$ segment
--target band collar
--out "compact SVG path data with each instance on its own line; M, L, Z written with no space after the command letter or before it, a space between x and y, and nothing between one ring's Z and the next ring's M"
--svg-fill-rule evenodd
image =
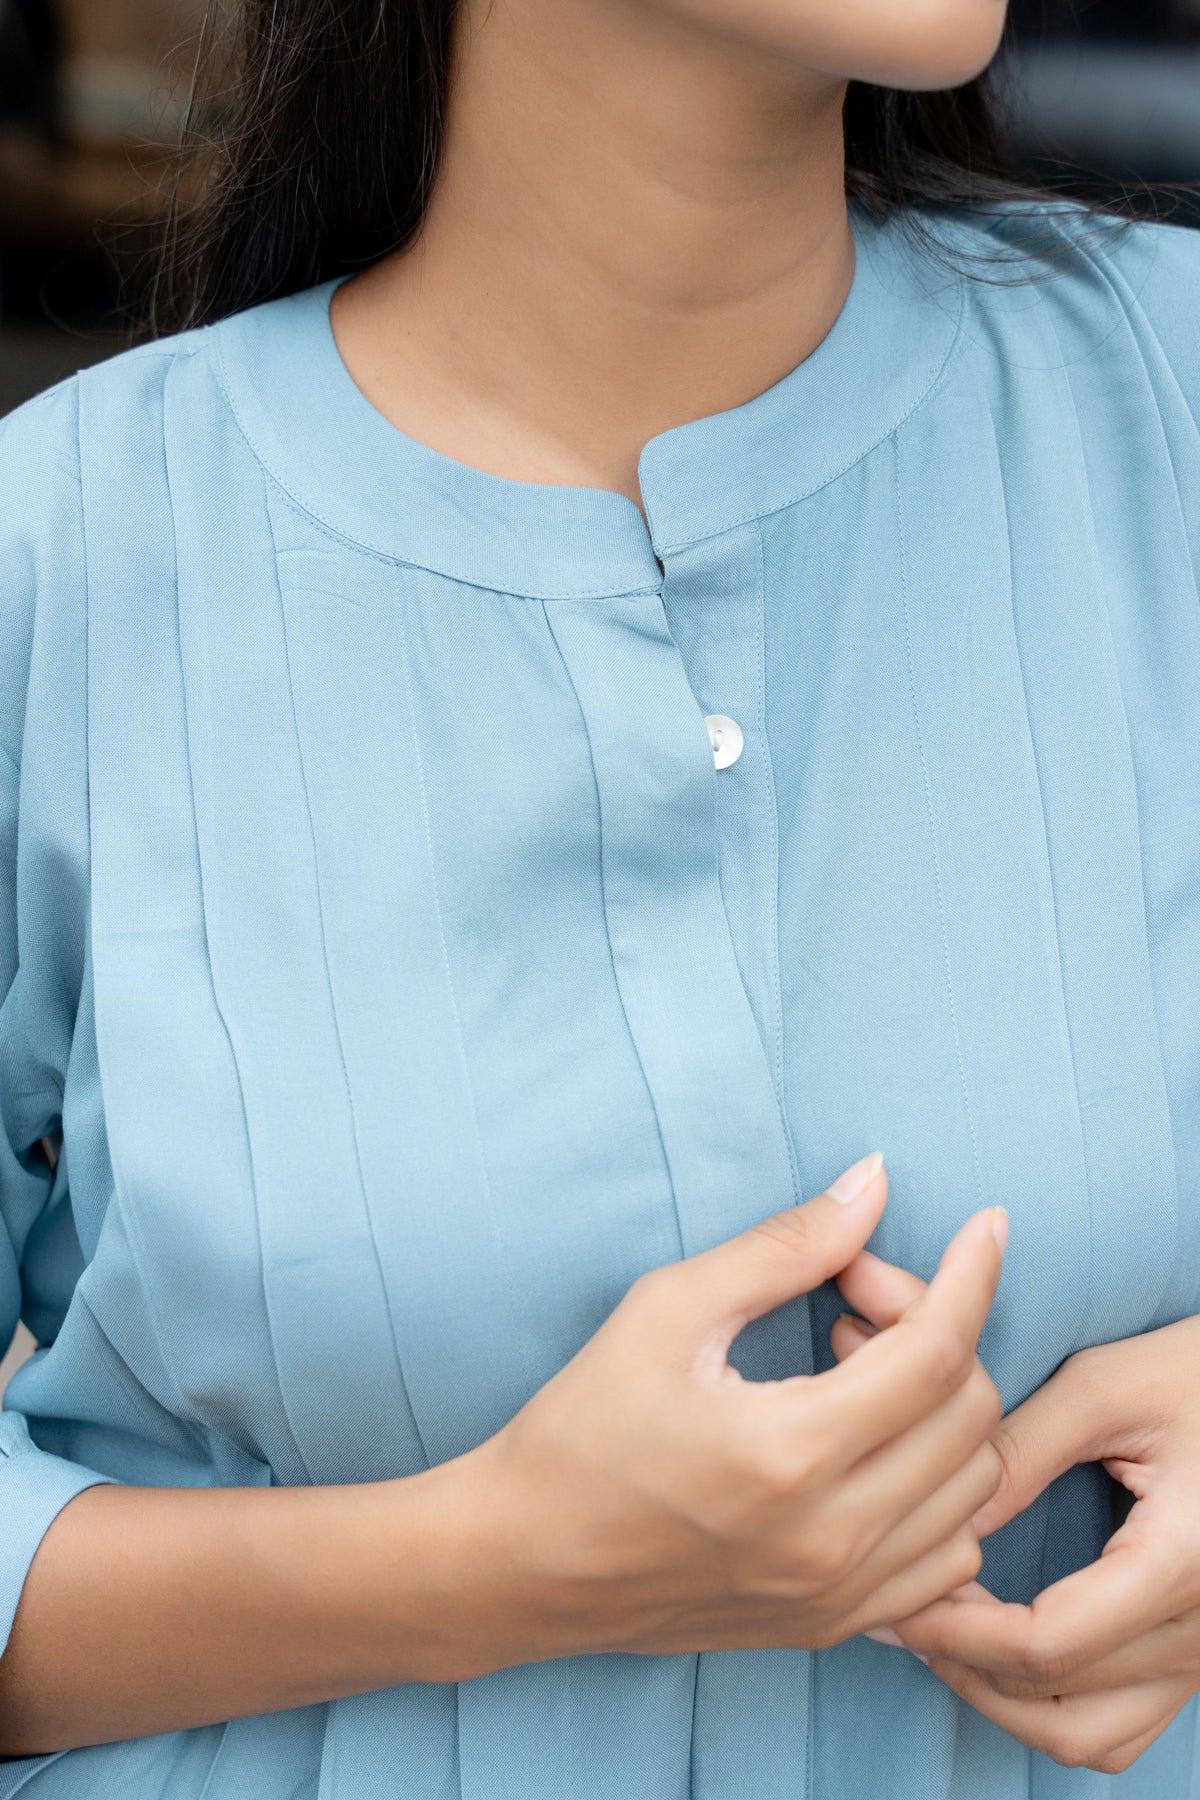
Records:
M630 498L606 489L526 483L485 473L430 448L395 427L359 390L341 357L330 322L330 299L345 275L243 310L205 329L231 407L259 460L293 500L331 529L373 551L490 590L535 598L608 597L658 586L661 561L683 546L786 507L837 477L893 431L933 387L955 341L964 280L917 249L896 216L880 223L852 202L848 211L857 253L850 292L831 329L808 357L772 386L740 406L668 429L648 440L639 457L639 479L650 527Z

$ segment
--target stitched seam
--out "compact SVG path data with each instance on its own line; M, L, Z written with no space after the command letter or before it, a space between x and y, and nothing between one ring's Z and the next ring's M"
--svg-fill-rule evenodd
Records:
M1009 595L1017 669L1020 680L1032 763L1038 790L1046 864L1046 874L1055 929L1055 955L1060 1003L1070 1063L1079 1133L1079 1158L1083 1176L1085 1227L1087 1235L1085 1282L1069 1341L1077 1343L1090 1308L1094 1255L1094 1230L1087 1151L1070 1014L1066 999L1059 912L1050 852L1043 780L1030 714L1028 687L1019 632L1016 625L1015 592L1012 563L1012 542L1003 466L997 447L996 465L1003 505L1009 561ZM1040 1585L1045 1586L1045 1566L1048 1553L1051 1507L1043 1494L1040 1547L1037 1566L1042 1573Z
M933 865L950 1020L964 1110L969 1133L979 1205L983 1206L983 1187L977 1137L966 1077L954 994L946 915L931 784L917 697L908 594L907 561L900 482L900 448L897 440L894 446L894 480L908 680L913 719L921 770Z
M1004 512L1009 576L1009 605L1017 670L1020 680L1032 766L1038 791L1047 881L1054 924L1055 963L1058 975L1058 992L1066 1038L1079 1131L1079 1154L1083 1177L1087 1239L1085 1281L1070 1340L1077 1341L1086 1322L1090 1308L1094 1271L1094 1228L1091 1183L1070 1008L1067 1003L1060 916L1051 856L1043 776L1037 742L1033 731L1028 686L1020 633L1017 629L1010 518L1002 458L997 445L996 466Z
M222 1725L220 1733L211 1762L197 1800L207 1800L211 1794L218 1765L223 1759L224 1752L231 1741L231 1734L233 1730L233 1721L228 1721Z
M417 718L403 606L397 606L395 614L417 786L420 797L423 827L448 999L452 1014L468 1101L477 1162L492 1226L497 1257L514 1322L520 1319L520 1309L503 1245L496 1205L484 1150L477 1105L449 951L432 830L430 806ZM520 1331L513 1331L526 1381L531 1388L536 1385Z
M774 1010L776 1098L788 1154L795 1198L799 1204L803 1197L795 1153L784 1104L784 1023L780 972L779 897L780 867L777 804L772 765L767 738L765 690L766 686L765 665L765 549L760 521L755 521L756 556L756 700L759 730L760 756L768 805L770 871L770 890L772 901L771 939L769 949Z
M18 953L18 968L12 985L14 989L13 1010L25 1049L32 1063L44 1069L49 1078L50 1086L37 1092L45 1092L57 1102L60 1117L65 1098L66 1075L44 1061L33 1048L24 1014L22 988L18 980L20 969ZM85 552L81 559L85 623L87 615L87 581L86 526L83 507L79 385L77 376L65 378L58 386L74 385L75 467L75 486L78 493L80 540ZM21 773L20 765L4 744L0 742L0 751L20 781ZM19 787L17 811L18 861L21 826ZM86 642L87 634L85 627L85 709L87 704ZM88 910L90 915L90 846L89 842ZM84 729L85 747L87 742L87 719L85 710ZM90 822L90 793L86 803L87 816ZM72 1026L72 1044L74 1039L75 1021ZM18 918L18 946L20 934Z
M84 1473L87 1478L86 1486L104 1483L126 1485L122 1480L67 1457L61 1456L56 1452L44 1450L35 1440L13 1452L0 1449L0 1472L31 1457L50 1459L56 1462L63 1463ZM9 1413L23 1419L28 1427L28 1416L14 1408L8 1408Z
M266 505L267 523L271 538L276 595L279 608L292 728L296 747L312 857L317 925L330 1012L350 1121L356 1174L371 1246L376 1265L400 1384L408 1398L391 1301L381 1259L374 1220L362 1167L359 1124L345 1054L343 1036L330 968L321 875L321 861L318 850L307 770L295 699L293 666L287 617L278 565L279 552L270 505ZM409 1397L409 1410L427 1465L431 1462Z
M525 600L538 605L559 600L633 598L658 591L652 582L641 588L615 590L607 588L549 595L527 594L476 582L459 574L379 550L343 532L328 523L283 485L282 481L258 458L262 471L277 490L281 499L321 534L340 546L368 556L388 567L413 569L425 573L430 573L474 591ZM252 444L246 439L247 447L257 456Z
M200 826L196 803L190 698L182 619L183 601L176 498L172 479L167 427L167 373L163 388L163 458L166 487L175 541L175 644L180 674L183 720L183 748L188 776L188 796L195 833L195 869L199 903L200 932L212 1006L226 1044L238 1097L248 1168L258 1250L258 1282L271 1350L275 1387L280 1399L280 1409L297 1461L310 1485L313 1477L298 1440L284 1394L265 1278L265 1265L253 1140L249 1124L241 1066L237 1057L230 1028L218 992L208 928L208 904ZM213 1429L184 1399L157 1320L151 1284L146 1282L143 1260L135 1240L138 1230L132 1211L125 1218L163 1365L175 1383L186 1411L203 1432ZM254 1446L243 1446L258 1454Z
M161 1365L175 1389L177 1414L203 1432L209 1429L190 1404L177 1378L174 1367L166 1352L154 1287L146 1278L146 1262L133 1212L122 1207L132 1257L145 1303L148 1323L153 1334ZM87 619L86 635L90 645L92 606L92 561L87 552L87 509L83 499L81 422L82 401L77 418L81 465L80 489L84 547L83 568L83 585L85 612ZM161 440L164 466L173 521L174 511L166 454L165 433L165 389ZM111 1205L122 1206L120 1188L114 1159ZM89 788L89 896L94 873L90 837L91 825ZM88 762L90 766L90 716L89 712ZM176 544L176 562L178 566L178 549Z
M1102 590L1103 612L1113 656L1116 690L1124 723L1129 775L1134 801L1134 818L1138 849L1138 884L1142 937L1146 947L1145 990L1157 1056L1157 1069L1171 1155L1174 1238L1172 1252L1164 1261L1164 1273L1151 1317L1155 1318L1172 1281L1182 1227L1176 1131L1161 1030L1150 937L1150 912L1146 889L1146 869L1137 763L1120 661L1115 644L1109 603ZM1092 538L1096 548L1098 567L1101 562L1092 496L1092 479L1073 389L1071 391L1072 410ZM1177 475L1160 409L1156 409L1159 429L1174 478L1173 482L1181 526L1186 530ZM1153 380L1137 335L1126 318L1132 345L1145 371L1147 384L1153 389ZM1092 1271L1089 1259L1089 1304ZM1092 1208L1089 1182L1089 1223ZM1071 388L1070 374L1066 374L1067 386Z
M90 655L90 633L87 627L88 608L85 551L82 560L84 567L84 630L82 634L84 671L83 694L83 731L87 872L84 893L84 924L85 942L81 982L90 982L94 1034L94 957L92 939L92 855L91 832L92 804L91 796L90 721L91 670ZM84 543L83 462L81 420L81 388L77 387L75 396L76 468L81 547ZM78 1024L78 1015L83 996L81 987L73 1020L68 1065L63 1077L61 1105L65 1105L65 1087ZM74 1225L74 1209L69 1197L69 1169L68 1165L68 1205ZM65 1147L64 1140L60 1145L60 1153ZM54 1175L58 1174L57 1160Z
M674 1172L668 1150L654 1090L642 1056L642 1051L628 1014L624 991L617 970L610 929L608 887L605 877L605 847L607 835L604 810L590 725L569 663L544 603L547 626L562 662L583 722L596 797L598 828L598 855L605 933L614 985L651 1107L667 1177L671 1189L673 1210L675 1215L680 1257L684 1255L685 1242Z
M251 453L264 471L295 508L336 541L373 555L388 565L416 568L441 575L461 585L489 593L502 592L510 597L524 598L543 603L548 599L610 599L656 592L654 584L614 591L610 588L567 590L548 595L496 588L434 565L427 565L385 550L368 539L358 537L334 525L294 492L271 465L252 437L237 407L228 380L219 340L214 339L216 364L220 388L240 433Z
M958 286L958 306L953 334L940 360L932 369L925 386L904 413L867 446L853 455L838 469L806 489L780 502L763 506L712 531L707 531L662 547L663 554L679 551L696 543L703 542L788 509L833 483L895 435L922 405L934 395L946 374L955 351L962 337L965 280L960 275Z
M31 1443L13 1452L0 1448L0 1470L13 1465L30 1456L44 1454L36 1444Z
M609 588L574 590L551 594L526 594L519 590L499 590L435 565L423 564L385 550L369 540L340 529L304 501L279 476L250 433L233 396L219 336L213 332L214 361L221 390L238 429L255 459L293 505L335 540L365 551L392 565L422 568L483 592L503 592L511 596L536 600L618 598L657 592L654 584L612 592ZM775 503L766 504L720 526L668 544L654 546L659 555L667 555L720 536L795 505L834 482L890 438L937 391L963 336L965 279L958 276L958 303L953 331L947 349L931 369L925 385L902 415L864 448L850 457L841 467L796 494Z

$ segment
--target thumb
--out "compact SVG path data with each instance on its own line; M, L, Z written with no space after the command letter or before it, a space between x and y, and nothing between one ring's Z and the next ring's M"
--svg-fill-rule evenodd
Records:
M881 1152L873 1152L847 1169L822 1192L804 1204L783 1210L734 1238L675 1265L684 1282L693 1318L709 1332L714 1324L727 1327L730 1343L745 1323L814 1288L839 1271L860 1250L876 1226L888 1196Z

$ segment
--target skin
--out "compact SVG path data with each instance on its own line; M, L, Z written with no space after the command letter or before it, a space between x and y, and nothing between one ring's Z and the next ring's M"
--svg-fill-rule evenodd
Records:
M821 1647L920 1609L976 1576L982 1559L970 1519L997 1489L1001 1466L989 1439L1000 1403L974 1352L1000 1275L1006 1220L996 1208L972 1216L950 1243L939 1272L905 1318L842 1368L766 1383L747 1383L729 1366L725 1351L745 1322L814 1287L851 1261L879 1220L888 1187L877 1156L829 1191L707 1252L640 1277L591 1341L489 1441L427 1473L386 1482L313 1488L207 1489L97 1486L73 1498L50 1525L30 1568L0 1672L0 1756L26 1756L289 1708L411 1681L453 1682L555 1656L622 1650L641 1654L754 1646Z
M891 80L904 87L942 87L979 72L996 51L1006 9L994 0L679 0L465 0L458 33L457 70L439 179L418 241L340 285L330 313L345 365L369 400L401 430L458 461L516 480L613 488L641 506L636 460L646 440L672 426L741 404L778 380L817 347L843 306L854 271L854 246L846 215L841 109L848 78Z
M436 1469L394 1481L313 1489L88 1488L60 1510L35 1554L0 1670L0 1755L27 1755L196 1726L419 1680L452 1681L561 1654L830 1645L865 1629L916 1616L978 1574L981 1550L971 1521L997 1489L999 1401L974 1352L1000 1273L1004 1228L994 1210L970 1218L948 1248L939 1276L884 1333L833 1371L766 1384L743 1383L724 1354L741 1325L853 1264L884 1209L887 1177L877 1170L850 1204L824 1194L709 1252L642 1277L591 1341L492 1440ZM823 339L844 303L854 266L844 198L840 108L847 80L858 77L928 88L964 80L991 59L1004 21L998 0L823 0L465 0L444 154L428 220L417 241L339 288L332 319L351 377L396 426L450 456L513 479L606 486L639 503L637 455L654 433L745 401L787 373Z
M1099 1461L1136 1498L1132 1508L1095 1563L1047 1588L1028 1606L1002 1604L976 1582L874 1635L915 1652L954 1691L1017 1738L1061 1764L1120 1774L1153 1742L1200 1687L1200 1537L1194 1500L1200 1478L1200 1404L1194 1380L1200 1349L1200 1319L1190 1318L1162 1329L1072 1355L1043 1387L1006 1417L991 1439L1004 1465L1001 1486L972 1522L983 1538L1028 1507L1052 1480L1076 1463ZM842 1292L868 1323L839 1319L832 1339L840 1360L849 1358L890 1330L924 1291L919 1279L864 1252L838 1277Z

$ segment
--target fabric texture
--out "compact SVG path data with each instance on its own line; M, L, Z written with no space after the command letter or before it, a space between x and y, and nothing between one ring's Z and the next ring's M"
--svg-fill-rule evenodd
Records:
M835 326L807 360L750 403L652 438L639 461L647 518L621 494L509 482L454 462L397 431L353 384L329 327L332 281L117 356L49 389L0 424L0 1341L23 1316L41 1345L10 1383L0 1421L0 1645L39 1543L61 1507L95 1481L204 1486L363 1482L407 1475L480 1443L581 1346L640 1272L711 1245L818 1189L868 1149L885 1152L892 1196L872 1246L925 1276L971 1210L1006 1205L1012 1241L981 1355L1011 1407L1075 1350L1200 1312L1200 237L1172 225L1110 226L1048 204L1057 267L970 280L961 257L1014 250L1020 215L941 218L949 264L855 208L856 275ZM451 1686L409 1684L333 1703L0 1765L0 1800L516 1800L1196 1800L1195 1704L1123 1777L1057 1768L967 1709L914 1658L860 1638L828 1651L566 1658ZM1094 1558L1112 1527L1113 1483L1096 1465L1073 1471L986 1545L985 1580L1016 1599ZM828 1287L749 1328L734 1358L754 1378L826 1367L837 1294ZM704 716L737 720L743 754L716 771ZM60 1124L65 1148L53 1177L33 1147Z

